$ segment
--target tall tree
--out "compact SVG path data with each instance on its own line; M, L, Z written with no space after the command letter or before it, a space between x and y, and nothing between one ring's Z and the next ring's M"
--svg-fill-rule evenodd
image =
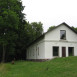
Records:
M25 14L21 12L24 10L24 6L22 6L22 4L21 0L20 1L19 3L18 1L19 9L17 9L17 14L19 15L19 19L18 32L17 30L18 37L16 43L15 51L15 55L16 59L23 59L21 58L26 56L24 56L26 52L26 47L25 40L26 36L25 31L25 26L26 22L24 18L25 18Z
M32 42L43 34L43 30L42 23L40 22L31 22L33 23L26 22L25 27L25 31L26 39L24 35L24 37L26 41L26 47L28 45Z
M33 33L35 37L35 39L39 37L41 34L42 36L43 30L42 25L44 25L40 22L32 22L31 25L34 33Z
M37 38L42 35L43 31L42 24L41 22L34 22L30 23L26 21L25 20L23 24L24 26L21 26L20 30L19 28L19 37L16 43L16 55L17 59L25 59L27 46L33 41ZM26 25L24 25L24 24L25 24Z
M30 32L29 32L31 35L31 40L32 38L31 42L32 41L36 39L43 34L43 29L42 25L44 25L40 22L33 22L29 24Z
M3 47L3 51L2 62L6 61L5 60L6 49L8 52L9 49L11 51L9 51L10 53L13 49L14 51L15 44L16 39L17 41L18 35L17 33L20 25L19 24L24 21L22 21L22 20L24 16L22 12L22 11L24 8L22 5L22 4L21 0L20 1L18 0L0 0L0 43ZM10 46L12 47L8 47L8 50L7 50L7 46Z

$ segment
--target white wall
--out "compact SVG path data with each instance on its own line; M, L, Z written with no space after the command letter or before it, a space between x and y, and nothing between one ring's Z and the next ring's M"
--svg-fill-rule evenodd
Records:
M59 48L59 57L62 57L62 47L66 47L66 57L68 57L68 47L74 47L74 56L77 56L77 43L72 43L74 42L70 43L72 42L62 42L56 41L58 42L49 41L51 42L47 41L45 43L45 59L50 59L54 58L53 53L53 46L58 46Z
M45 37L41 40L30 46L27 50L27 59L50 59L54 58L53 55L53 46L58 46L59 48L59 57L62 57L62 47L66 47L66 57L68 57L68 47L74 47L74 56L77 56L77 34L75 33L66 26L65 25L61 25L63 26L60 26L53 30L45 34ZM60 30L66 30L66 40L60 40ZM38 54L39 51L39 55ZM39 47L39 50L38 49Z
M77 56L77 34L75 33L66 26L65 25L61 25L63 26L60 26L53 30L47 33L46 32L45 39L45 59L52 59L53 57L53 46L58 46L59 48L59 57L62 57L62 47L66 47L66 55L68 58L68 47L74 47L74 56ZM60 40L60 30L66 30L66 40Z
M63 26L60 26L53 30L49 32L45 35L45 40L60 40L60 30L66 30L66 41L77 41L77 34L75 33L67 27L65 25L61 25Z
M44 40L40 40L40 41L30 46L27 50L27 59L45 59L45 45Z

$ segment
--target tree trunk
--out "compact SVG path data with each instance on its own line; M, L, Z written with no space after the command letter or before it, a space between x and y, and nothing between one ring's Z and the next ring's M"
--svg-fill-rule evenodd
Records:
M5 45L3 43L3 52L2 59L2 63L6 62L5 61Z

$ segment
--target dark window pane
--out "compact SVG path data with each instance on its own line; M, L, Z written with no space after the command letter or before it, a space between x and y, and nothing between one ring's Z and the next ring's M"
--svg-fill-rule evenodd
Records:
M58 53L59 47L53 47L53 56L58 56Z
M65 30L61 30L60 33L60 39L64 39L65 41L66 37L66 31Z
M69 56L73 56L74 54L74 47L68 47L68 54Z

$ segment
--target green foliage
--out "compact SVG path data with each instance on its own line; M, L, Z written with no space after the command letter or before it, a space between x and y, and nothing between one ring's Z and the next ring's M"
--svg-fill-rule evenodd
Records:
M43 34L43 30L42 23L40 22L34 22L30 23L28 22L26 26L25 24L25 28L27 35L28 46L31 42L32 42Z
M42 24L41 22L36 23L38 22L32 22L31 24L34 36L35 36L35 39L42 35L43 31Z
M3 55L4 59L5 59L5 55L7 56L7 54L5 54L4 53L8 53L9 55L9 51L10 53L13 52L11 55L14 55L16 43L15 45L16 40L17 42L18 36L18 32L17 34L19 27L20 22L22 24L21 22L24 18L24 16L22 12L22 10L25 8L22 6L22 2L17 0L0 0L0 22L1 20L0 25L0 45L3 46L4 45L3 49L1 50L0 51L3 51L4 57ZM7 47L8 46L10 47Z
M75 30L77 33L77 27L72 26L71 28Z
M11 63L1 64L0 65L0 77L77 77L77 66L76 68L77 62L77 57L68 57L66 58L56 58L52 60L44 62L37 62L23 61L18 61L14 63L16 64L12 65Z
M49 27L48 31L49 31L55 28L57 26L53 26ZM77 27L72 26L71 28L77 32Z
M50 28L46 31L49 31L55 28L57 26L53 26L49 27Z
M0 58L1 56L0 60L4 61L6 58L6 61L9 61L13 59L14 57L18 60L19 59L25 59L26 57L26 50L28 45L37 38L42 35L43 31L42 24L41 22L35 22L29 23L26 21L25 21L24 17L25 19L25 14L23 13L22 12L24 8L24 6L22 6L22 1L20 0L0 0L0 55L1 53ZM13 55L13 58L12 57Z

